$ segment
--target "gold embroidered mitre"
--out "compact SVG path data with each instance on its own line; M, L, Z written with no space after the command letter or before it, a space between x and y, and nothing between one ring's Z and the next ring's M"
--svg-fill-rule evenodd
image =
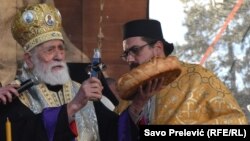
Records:
M16 41L23 47L25 51L29 51L36 46L44 42L54 39L59 39L63 40L63 37L61 31L62 26L61 21L61 15L58 9L51 5L45 4L35 4L37 5L33 5L25 7L19 10L15 16L13 20L11 28L12 34Z

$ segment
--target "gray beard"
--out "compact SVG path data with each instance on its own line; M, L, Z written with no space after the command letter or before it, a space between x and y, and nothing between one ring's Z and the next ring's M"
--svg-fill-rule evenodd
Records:
M69 71L68 73L68 68L65 62L53 62L53 63L46 66L47 65L43 63L36 57L32 57L32 59L34 62L35 66L32 72L36 76L42 81L53 86L56 85L62 85L69 81L70 80ZM63 69L59 71L54 72L54 73L51 71L53 66L57 66L55 65L59 65L63 66Z

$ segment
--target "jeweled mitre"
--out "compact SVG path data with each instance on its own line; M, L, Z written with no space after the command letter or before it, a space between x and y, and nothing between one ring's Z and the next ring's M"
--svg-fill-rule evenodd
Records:
M23 47L25 51L29 51L36 46L44 42L54 39L59 39L63 40L63 37L61 32L62 26L61 19L61 15L58 9L51 5L45 4L35 4L37 5L33 5L25 7L19 10L15 16L13 20L11 28L12 34L16 41Z

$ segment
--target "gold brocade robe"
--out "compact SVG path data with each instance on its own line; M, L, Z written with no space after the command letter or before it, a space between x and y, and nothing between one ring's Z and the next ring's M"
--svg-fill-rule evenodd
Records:
M210 71L197 64L188 64L180 61L181 75L174 81L168 85L164 86L162 90L155 94L144 109L144 115L146 115L149 120L149 124L157 124L161 125L165 124L247 124L247 119L236 100L226 86ZM127 101L122 100L120 105L117 107L116 112L119 113L125 109L129 105Z
M155 95L154 100L154 105L150 106L151 108L150 118L151 124L247 124L247 119L237 102L231 93L228 89L213 73L199 65L191 64L180 62L182 71L180 76L173 82L167 86L162 89L159 93Z

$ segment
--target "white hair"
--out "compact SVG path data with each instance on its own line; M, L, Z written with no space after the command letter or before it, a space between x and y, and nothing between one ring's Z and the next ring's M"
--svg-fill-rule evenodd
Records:
M39 79L47 84L54 85L62 85L66 83L66 82L70 80L69 71L68 73L68 68L65 62L61 61L53 61L52 63L48 64L43 63L38 57L36 51L31 51L31 58L33 62L34 66L33 71L32 69L33 74L39 78ZM52 67L57 66L59 65L63 67L62 70L55 72L53 72L51 71Z

